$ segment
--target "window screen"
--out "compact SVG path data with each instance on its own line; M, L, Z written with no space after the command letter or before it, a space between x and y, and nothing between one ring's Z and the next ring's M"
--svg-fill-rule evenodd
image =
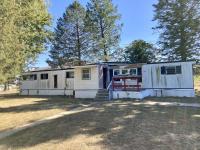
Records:
M74 78L74 72L66 72L66 78Z
M34 74L30 75L25 75L23 76L23 80L31 80L29 81L37 80L37 74Z
M182 74L182 71L181 66L176 66L176 74Z
M167 70L167 74L176 74L176 68L174 67L167 67L166 72Z
M114 76L116 76L120 74L120 70L114 70Z
M127 75L128 74L128 70L127 69L123 69L125 70L122 70L122 75Z
M162 66L161 69L161 74L163 75L167 75L180 74L182 73L182 69L181 66Z
M82 80L90 80L91 78L91 70L89 69L83 69L82 72Z
M48 78L48 74L41 74L41 80L47 80Z
M137 75L137 69L135 68L131 69L130 70L130 75Z

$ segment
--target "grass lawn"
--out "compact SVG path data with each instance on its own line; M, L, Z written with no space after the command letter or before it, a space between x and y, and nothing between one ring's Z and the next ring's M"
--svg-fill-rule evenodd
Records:
M116 101L114 102L101 102L93 104L94 110L87 111L69 115L53 120L49 123L45 123L19 132L0 141L0 149L43 149L54 150L59 149L85 150L96 149L94 150L103 149L123 149L130 150L134 149L139 150L166 150L170 149L187 150L194 150L200 148L200 108L166 106L150 105L146 103L134 101ZM24 106L26 106L22 112L18 111L17 107L10 112L6 112L20 117L20 113L25 113L30 112L31 106L36 105L35 109L39 107L38 103L45 103L44 108L46 104L46 110L50 111L47 104L45 99L36 99L29 100L31 104L27 104L28 99L24 99ZM156 101L154 98L146 100L148 101ZM65 103L63 99L58 103ZM7 103L3 105L7 108ZM1 102L6 101L10 100L1 100ZM16 100L14 100L17 106ZM52 104L56 104L54 101ZM65 107L61 108L65 110ZM6 118L0 118L3 120Z
M77 104L77 108L81 102L82 101L67 98L65 97L28 97L18 96L12 92L11 96L10 94L9 96L7 92L4 96L0 95L0 121L1 119L0 128L0 132L3 131L28 123L51 116L70 109L71 104Z

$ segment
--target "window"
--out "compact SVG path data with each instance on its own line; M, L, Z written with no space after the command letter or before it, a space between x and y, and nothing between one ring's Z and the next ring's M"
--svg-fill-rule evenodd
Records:
M47 80L48 78L48 74L41 74L41 80Z
M25 75L23 76L23 80L27 80L25 81L31 80L29 81L37 80L37 74L34 74L30 75Z
M28 78L28 76L27 75L23 75L22 78L25 82Z
M140 75L138 76L142 75L142 68L137 68L137 75Z
M131 70L130 68L130 75L137 75L137 69L136 68L132 68Z
M74 72L66 72L66 78L74 78Z
M120 70L114 70L114 76L116 76L120 74Z
M161 69L161 73L162 75L166 74L166 67L162 66Z
M122 75L127 75L128 74L128 70L127 69L123 69L122 71Z
M167 74L176 74L176 70L175 67L167 67L166 70Z
M82 80L90 80L91 78L91 70L89 69L83 69L82 72Z
M176 74L182 74L182 71L181 66L176 66Z
M58 88L58 79L57 81L58 77L57 75L54 75L54 88Z
M181 66L162 66L161 69L161 74L164 75L170 75L177 74L181 74L182 72Z

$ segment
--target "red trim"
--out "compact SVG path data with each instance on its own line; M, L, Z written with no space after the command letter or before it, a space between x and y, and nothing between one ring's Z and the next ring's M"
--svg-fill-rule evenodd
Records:
M125 91L129 90L133 90L140 91L141 89L141 85L139 83L139 79L141 79L141 76L115 76L117 77L113 77L112 80L112 86L113 90L117 89L120 90L118 89ZM135 84L129 85L128 86L126 80L129 80L127 79L136 80L136 86ZM118 83L116 83L116 80L122 80L122 82Z

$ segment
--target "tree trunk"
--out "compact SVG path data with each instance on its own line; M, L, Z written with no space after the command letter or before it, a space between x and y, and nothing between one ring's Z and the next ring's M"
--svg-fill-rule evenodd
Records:
M77 43L78 57L79 65L81 65L81 52L80 39L79 29L79 25L77 22L76 26L77 38Z
M7 91L8 87L7 88L7 83L4 83L4 91Z
M102 39L106 38L105 37L104 33L103 22L101 18L100 17L100 21L101 35ZM104 60L106 63L108 61L107 56L108 55L107 52L105 43L104 42L103 49L103 53L105 57Z

